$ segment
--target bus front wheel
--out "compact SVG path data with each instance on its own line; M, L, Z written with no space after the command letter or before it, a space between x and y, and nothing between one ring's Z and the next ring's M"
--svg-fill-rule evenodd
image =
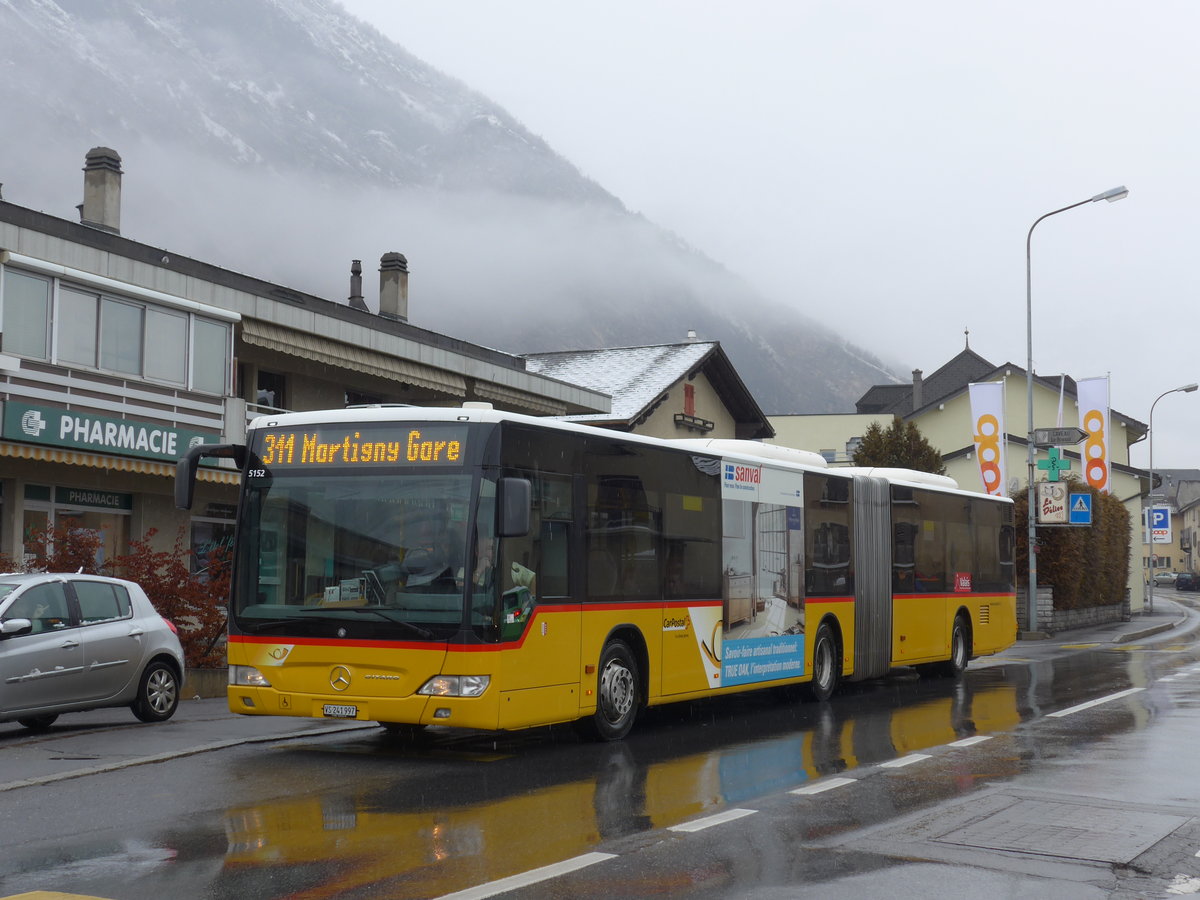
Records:
M831 626L823 623L818 628L814 642L812 669L812 679L807 686L806 692L811 699L820 702L828 701L836 690L840 674L838 661L839 657L837 640Z
M637 662L631 649L623 640L612 640L605 646L600 658L597 682L597 707L595 713L581 723L587 736L600 741L615 741L624 738L632 728L638 711L639 693L639 675Z

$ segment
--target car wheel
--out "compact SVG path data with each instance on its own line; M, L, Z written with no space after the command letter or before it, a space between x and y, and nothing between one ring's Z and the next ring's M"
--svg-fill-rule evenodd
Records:
M139 682L137 697L131 707L135 717L144 722L160 722L169 719L175 712L179 703L180 687L178 677L171 666L159 659L150 663L144 671Z
M632 651L624 641L612 640L605 646L600 658L597 682L597 708L594 714L580 723L586 736L599 741L615 741L624 738L632 728L638 711L640 690L638 666Z
M828 701L836 690L840 676L839 655L837 641L832 628L823 622L818 628L814 642L812 672L812 679L806 686L805 692L810 699L820 702Z
M49 728L58 718L58 714L49 714L45 715L23 718L17 720L19 724L32 731L43 731Z

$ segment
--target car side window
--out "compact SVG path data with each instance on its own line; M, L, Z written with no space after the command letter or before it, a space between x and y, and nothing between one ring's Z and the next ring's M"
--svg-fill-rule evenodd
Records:
M82 624L87 625L125 618L130 614L130 604L128 594L124 587L101 582L83 581L75 581L72 583L79 605Z
M4 619L25 618L30 619L33 624L32 633L42 633L68 627L72 623L63 583L49 583L32 586L12 602L4 615Z

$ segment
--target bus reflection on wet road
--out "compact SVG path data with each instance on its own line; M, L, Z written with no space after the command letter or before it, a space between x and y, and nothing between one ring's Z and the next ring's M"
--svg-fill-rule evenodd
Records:
M1016 687L985 670L960 683L874 685L856 698L825 706L780 704L777 699L759 699L748 714L729 701L712 701L651 716L632 740L619 744L554 746L553 762L540 751L530 754L529 737L434 737L423 745L384 749L396 762L453 761L449 774L440 765L437 783L407 782L355 792L327 792L229 809L224 822L228 843L218 894L271 897L286 870L287 897L436 897L593 851L601 841L669 826L830 774L969 736L1012 729L1020 720ZM371 737L314 746L311 752L332 755L378 751L382 739ZM555 783L548 766L587 770L588 775ZM680 740L696 746L699 752L668 755Z

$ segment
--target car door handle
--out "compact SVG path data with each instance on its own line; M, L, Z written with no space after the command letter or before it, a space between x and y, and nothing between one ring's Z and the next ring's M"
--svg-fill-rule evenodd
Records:
M73 649L79 646L79 642L73 639L65 640L61 647L63 649Z
M139 637L144 634L144 630L140 628L134 628L129 631L129 636L135 637Z

